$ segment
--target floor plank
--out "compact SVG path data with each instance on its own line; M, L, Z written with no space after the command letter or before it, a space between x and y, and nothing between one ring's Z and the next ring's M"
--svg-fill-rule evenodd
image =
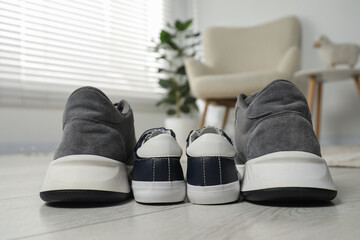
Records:
M232 204L209 206L194 205L187 202L178 204L166 205L150 205L138 204L132 200L112 206L69 206L51 207L42 202L38 194L47 165L51 158L51 155L39 156L17 156L0 156L0 227L1 239L170 239L303 239L316 236L317 239L360 239L360 230L359 226L360 214L360 169L348 168L331 168L332 175L338 190L338 196L331 204L313 205L285 205L280 206L258 205L242 201Z

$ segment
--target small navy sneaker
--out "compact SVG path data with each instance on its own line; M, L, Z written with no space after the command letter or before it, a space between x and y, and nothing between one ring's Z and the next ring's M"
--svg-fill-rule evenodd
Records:
M142 134L135 148L136 158L132 175L132 187L135 200L141 203L171 203L184 201L186 194L186 186L182 169L180 163L180 159L182 155L182 150L177 141L173 131L163 128L154 128L146 131Z
M131 194L131 190L128 177L128 172L132 167L134 160L134 149L136 142L134 130L134 124L133 113L128 103L124 99L114 105L103 92L98 89L91 87L83 87L74 91L67 100L63 116L63 138L55 153L54 159L49 165L40 194L41 199L47 202L117 202L128 198Z
M231 140L223 131L215 127L205 127L205 128L191 132L188 137L187 142L187 155L188 159L187 174L187 195L190 202L197 204L219 204L233 202L238 200L240 191L240 184L234 160L235 152Z

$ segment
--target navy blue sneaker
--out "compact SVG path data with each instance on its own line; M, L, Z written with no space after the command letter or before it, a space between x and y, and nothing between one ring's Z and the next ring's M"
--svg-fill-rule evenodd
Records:
M173 131L163 128L154 128L144 132L138 141L135 150L136 158L132 175L132 187L135 200L142 203L171 203L184 201L186 194L186 186L182 169L180 163L180 159L182 155L182 150L177 141Z
M234 160L235 152L230 138L221 130L215 127L206 127L202 129L190 132L187 141L187 155L188 159L187 174L187 195L190 202L197 204L219 204L233 202L238 200L240 192L240 184Z

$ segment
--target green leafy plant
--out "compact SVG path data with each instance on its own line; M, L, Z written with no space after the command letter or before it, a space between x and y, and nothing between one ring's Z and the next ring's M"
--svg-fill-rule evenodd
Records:
M185 70L184 61L186 57L194 57L196 54L195 47L200 44L199 37L200 33L195 33L189 29L192 23L192 19L184 21L176 20L174 24L167 23L167 29L160 32L159 41L154 50L159 53L158 60L162 62L164 67L157 70L163 76L158 80L161 87L167 90L167 94L157 104L157 106L163 105L168 108L166 113L169 115L175 115L179 118L182 113L186 114L190 113L194 110L198 110L196 103L196 98L192 96Z

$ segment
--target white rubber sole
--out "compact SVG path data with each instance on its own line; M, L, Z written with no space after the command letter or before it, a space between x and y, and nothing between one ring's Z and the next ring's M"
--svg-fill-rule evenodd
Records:
M233 202L238 200L240 192L240 181L230 183L221 185L209 186L196 186L187 184L187 194L189 201L195 204L220 204Z
M69 155L55 160L50 163L40 192L66 190L89 190L106 191L124 193L130 193L130 186L128 178L128 170L125 164L122 163L109 158L92 155Z
M242 180L243 179L245 166L244 164L236 164L236 168L238 173L238 178Z
M132 186L134 197L137 202L144 203L171 203L184 201L186 194L186 186L185 181L154 181L150 182L146 181L136 181L132 180Z
M259 157L246 162L242 182L241 192L261 190L263 189L286 188L313 188L336 191L336 189L331 177L328 167L324 159L314 154L297 151L286 151L282 152L276 152Z

